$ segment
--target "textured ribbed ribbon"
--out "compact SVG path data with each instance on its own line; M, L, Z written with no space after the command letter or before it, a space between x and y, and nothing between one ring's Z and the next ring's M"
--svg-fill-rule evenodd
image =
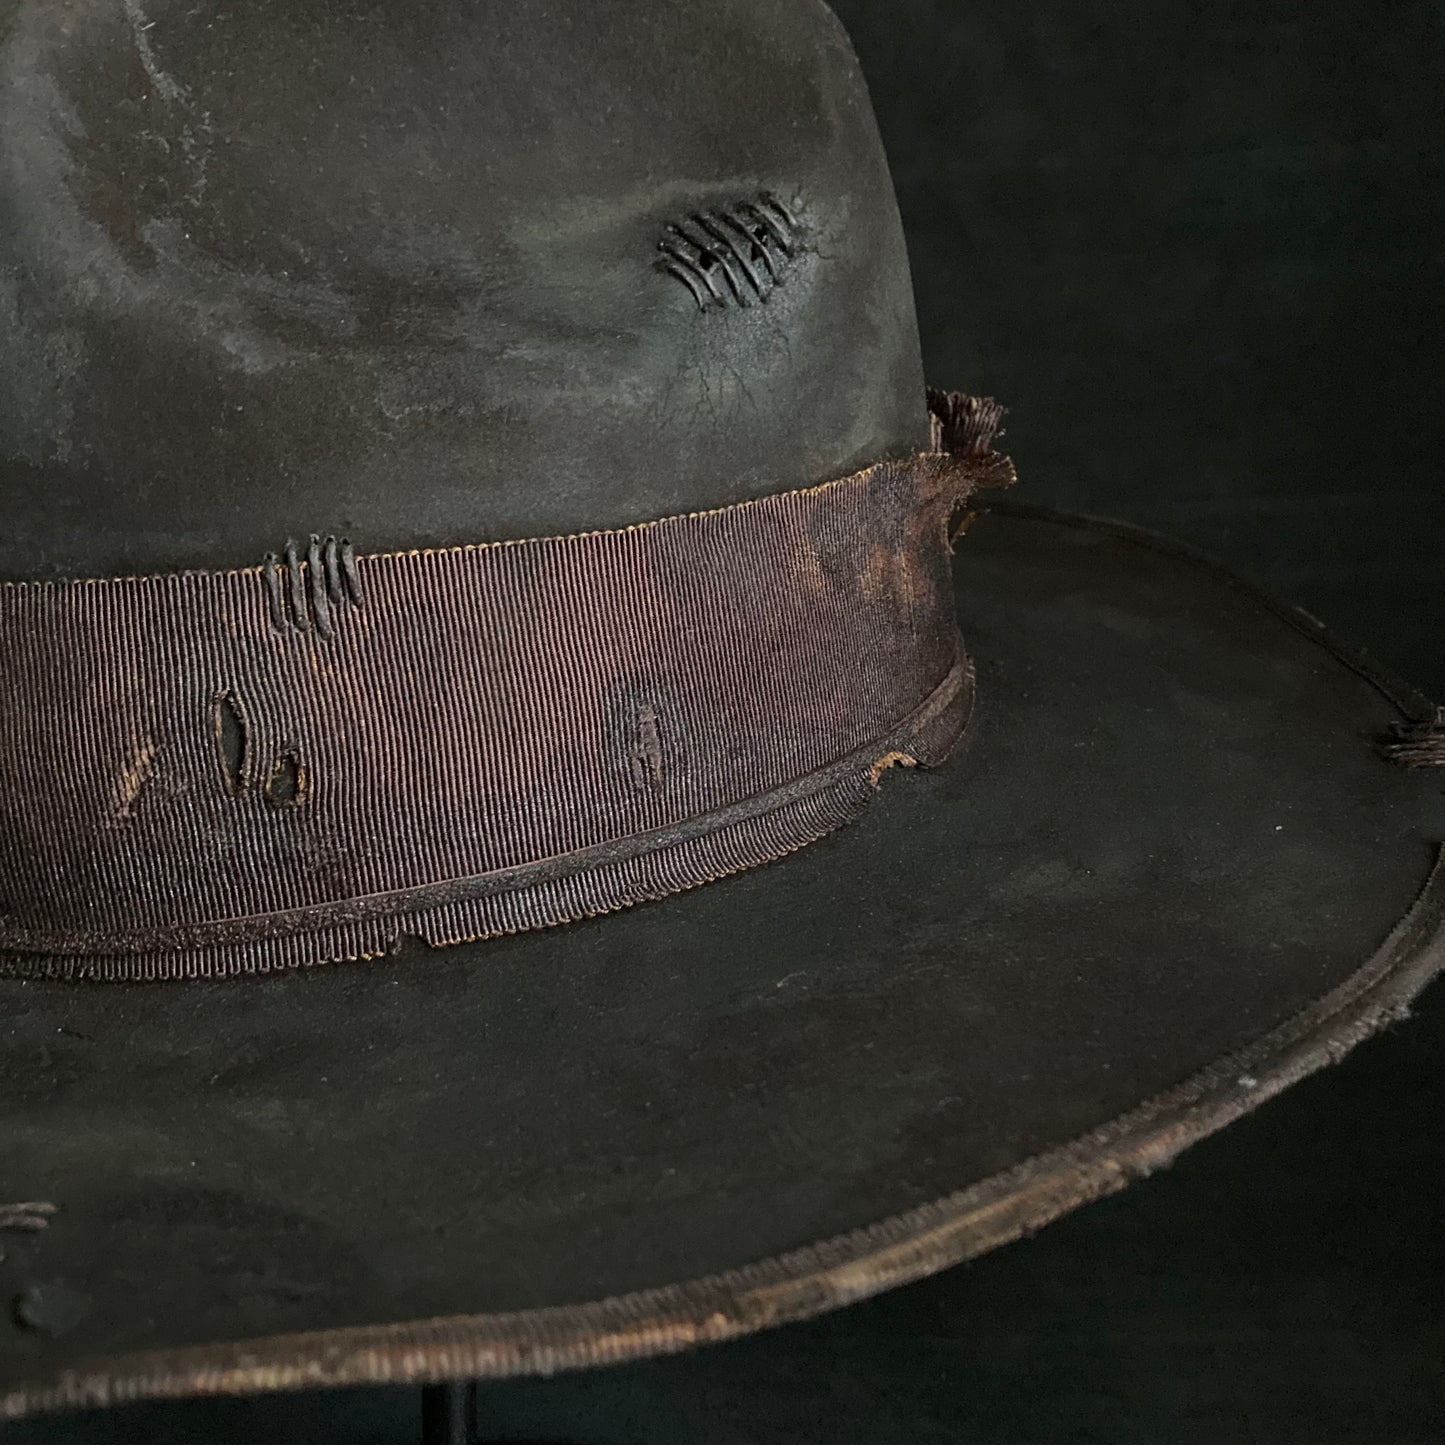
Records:
M856 816L888 763L941 761L966 723L973 683L953 619L948 520L974 487L1009 480L1008 462L987 450L999 409L967 398L935 398L935 452L817 487L617 531L367 557L319 540L248 571L0 586L0 641L7 675L0 725L0 969L26 974L118 980L218 976L383 954L411 936L442 944L563 922L673 893L780 856Z

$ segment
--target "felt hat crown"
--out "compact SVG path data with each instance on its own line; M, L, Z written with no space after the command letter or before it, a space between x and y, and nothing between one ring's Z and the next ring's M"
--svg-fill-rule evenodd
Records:
M98 0L62 6L13 4L6 24L0 316L0 576L114 576L251 565L294 535L341 533L376 551L614 528L816 483L927 449L929 434L911 293L896 206L864 86L842 30L822 3L679 3L342 5L331 0L210 6Z

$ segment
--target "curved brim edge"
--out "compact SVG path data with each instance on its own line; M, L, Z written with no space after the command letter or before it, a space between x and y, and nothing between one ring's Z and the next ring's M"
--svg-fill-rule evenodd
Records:
M1335 989L1244 1048L1220 1058L1187 1080L1072 1141L950 1195L843 1235L724 1273L593 1302L516 1312L449 1316L404 1323L344 1328L102 1358L0 1395L0 1419L141 1401L378 1384L400 1385L544 1375L667 1354L807 1319L930 1275L1009 1243L1172 1162L1181 1152L1328 1064L1335 1063L1384 1025L1406 1017L1412 1000L1445 965L1445 854L1442 850L1415 904L1370 960Z

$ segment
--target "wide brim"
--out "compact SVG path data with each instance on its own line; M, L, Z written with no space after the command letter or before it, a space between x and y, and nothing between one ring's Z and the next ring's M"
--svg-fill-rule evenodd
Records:
M46 1228L3 1235L0 1416L150 1397L535 1373L660 1353L815 1314L983 1252L1124 1184L1346 1050L1403 1008L1444 961L1440 781L1382 760L1377 744L1415 698L1310 623L1185 553L1129 529L1013 507L983 517L958 546L959 615L979 672L976 716L965 750L932 773L892 771L861 821L777 864L623 914L486 944L232 982L138 987L0 981L0 1202L54 1205Z

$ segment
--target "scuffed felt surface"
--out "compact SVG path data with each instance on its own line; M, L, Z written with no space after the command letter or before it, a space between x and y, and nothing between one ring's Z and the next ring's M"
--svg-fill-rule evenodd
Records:
M929 431L901 225L866 91L842 28L818 0L603 0L460 5L444 0L180 0L11 0L0 16L0 115L5 181L0 197L0 579L254 565L289 538L336 532L369 552L612 527L820 482L922 448ZM687 289L655 267L665 226L740 205L773 194L797 222L794 256L768 299L702 314Z
M979 730L964 758L932 774L893 774L861 822L777 866L599 922L368 968L321 969L252 985L90 990L3 984L3 1176L19 1194L61 1206L48 1230L7 1245L0 1286L9 1297L51 1280L87 1297L88 1314L54 1337L6 1324L5 1383L116 1350L575 1301L688 1278L819 1240L953 1191L1101 1123L1264 1032L1344 979L1375 950L1420 889L1441 831L1437 788L1379 761L1370 746L1393 712L1328 654L1206 572L1130 543L1050 523L988 516L960 544L960 614L980 662Z

